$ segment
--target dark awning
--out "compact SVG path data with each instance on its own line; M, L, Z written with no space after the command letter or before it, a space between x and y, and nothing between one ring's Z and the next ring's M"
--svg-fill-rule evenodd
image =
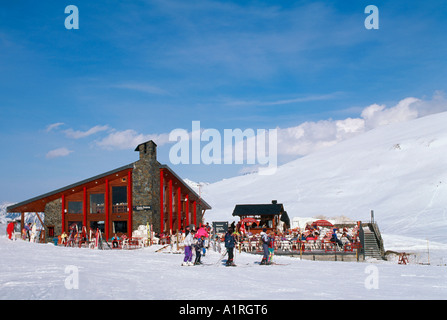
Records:
M233 212L232 216L253 216L260 215L258 216L273 215L281 215L284 211L283 204L279 204L274 201L270 204L248 204L236 205Z

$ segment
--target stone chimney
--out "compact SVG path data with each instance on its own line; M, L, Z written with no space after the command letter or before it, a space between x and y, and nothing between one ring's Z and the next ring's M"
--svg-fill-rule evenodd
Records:
M157 158L156 150L157 146L152 140L139 144L136 148L135 151L139 151L140 159L141 160L145 159L148 160L156 160Z
M133 197L132 202L134 206L143 206L148 208L146 209L133 212L132 219L132 224L135 230L139 225L153 224L155 227L160 225L160 218L158 215L158 210L160 206L159 198L160 182L160 174L156 151L157 145L151 140L138 145L135 150L139 152L140 159L134 164L134 168L132 172Z

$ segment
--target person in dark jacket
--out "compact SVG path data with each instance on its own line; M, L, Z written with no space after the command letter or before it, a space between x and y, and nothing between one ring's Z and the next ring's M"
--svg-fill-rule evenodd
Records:
M339 247L342 248L343 248L343 244L341 240L339 239L338 238L336 232L337 229L335 228L333 229L332 238L329 240L332 242L338 244Z
M269 248L270 238L266 232L267 232L267 229L265 227L261 233L260 232L261 237L261 241L264 255L260 264L263 265L269 264Z
M194 248L195 247L196 256L195 260L194 265L198 265L202 264L201 259L201 252L203 248L204 244L204 236L202 236L195 240Z
M235 265L233 260L234 258L234 253L233 253L236 242L235 236L234 236L232 227L231 229L230 227L225 235L225 246L227 250L228 254L228 259L226 263L227 266L233 266Z

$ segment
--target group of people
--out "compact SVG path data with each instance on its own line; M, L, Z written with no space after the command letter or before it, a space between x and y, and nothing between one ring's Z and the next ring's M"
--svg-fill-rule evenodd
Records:
M183 242L184 244L185 256L182 265L185 266L198 265L202 264L201 259L202 255L205 255L206 253L205 239L209 237L209 232L208 234L207 226L202 225L197 231L189 226L185 227L185 238ZM193 247L195 250L195 259L194 263L192 262L193 252Z
M25 224L23 229L22 230L21 234L22 240L26 240L32 242L34 242L38 240L40 232L41 231L37 229L37 224L27 223L29 224ZM8 239L13 240L15 240L15 237L16 221L12 221L8 223L7 228Z
M272 258L274 254L274 245L275 237L272 231L268 232L266 228L264 228L260 234L260 242L262 246L263 250L263 255L262 259L260 263L262 265L267 265L272 263ZM234 249L240 239L240 235L237 231L230 227L226 233L224 238L225 246L228 254L228 258L226 262L227 266L235 266L234 259Z
M358 236L359 227L357 226L351 229L344 227L341 229L335 227L325 228L321 230L317 227L307 225L304 231L299 238L302 241L315 241L319 240L323 241L327 241L336 245L341 249L347 244L351 244L357 240Z
M183 242L184 246L184 258L181 266L202 265L201 258L206 252L205 240L209 238L209 233L205 225L202 225L197 231L189 226L186 227L185 232L185 237ZM227 254L228 256L225 265L228 266L235 266L234 259L234 250L240 240L240 235L237 230L230 226L223 239L226 251L222 257ZM260 240L262 244L264 254L260 264L263 265L271 264L271 260L273 256L275 238L273 232L267 233L267 229L264 228ZM216 241L218 242L218 246L220 249L220 239L216 235ZM195 252L195 261L192 263L193 253L193 249Z

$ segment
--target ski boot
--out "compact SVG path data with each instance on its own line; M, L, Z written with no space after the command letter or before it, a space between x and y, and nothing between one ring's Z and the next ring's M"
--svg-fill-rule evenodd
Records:
M233 260L227 260L226 265L227 266L236 266Z

